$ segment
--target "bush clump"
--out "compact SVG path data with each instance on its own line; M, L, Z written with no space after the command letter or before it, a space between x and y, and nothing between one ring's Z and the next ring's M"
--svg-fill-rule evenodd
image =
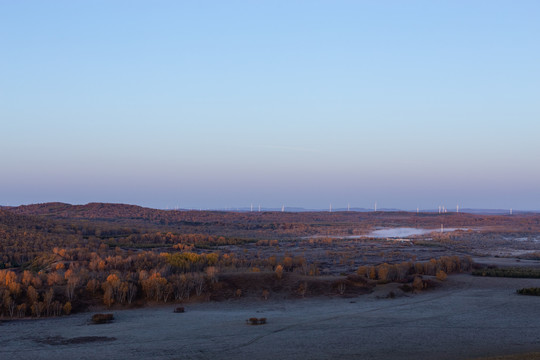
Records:
M517 293L521 295L525 295L540 296L540 288L537 288L533 287L531 288L524 288L517 290Z
M441 281L445 281L447 278L447 273L442 270L438 270L436 274L436 278Z
M95 324L103 324L112 322L114 319L114 318L113 314L109 314L111 313L107 314L94 314L91 319L92 323Z
M505 268L487 268L475 270L471 274L477 276L498 277L523 278L540 278L540 269L536 268L516 267L509 267Z
M266 324L266 318L257 318L254 317L250 318L245 322L249 325L261 325Z

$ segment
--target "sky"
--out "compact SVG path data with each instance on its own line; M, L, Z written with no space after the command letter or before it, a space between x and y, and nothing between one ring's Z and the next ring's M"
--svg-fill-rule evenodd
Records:
M438 207L540 209L540 1L328 1L113 1L5 1L0 1L0 206L58 201L76 204L92 202L128 203L157 208L195 208L212 209L256 206L317 208L362 207L425 209Z

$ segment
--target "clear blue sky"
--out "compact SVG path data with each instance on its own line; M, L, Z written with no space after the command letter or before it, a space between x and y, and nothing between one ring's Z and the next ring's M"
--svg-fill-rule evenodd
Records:
M216 208L258 205L269 207L294 206L316 208L356 206L371 207L376 200L380 207L414 208L455 207L540 209L540 1L260 1L1 1L0 6L0 205L57 201L83 203L94 201L130 203L154 207Z

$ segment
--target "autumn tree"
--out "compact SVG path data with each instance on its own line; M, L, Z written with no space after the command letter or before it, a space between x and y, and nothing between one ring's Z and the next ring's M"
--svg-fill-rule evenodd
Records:
M208 278L212 284L216 282L217 282L218 269L214 266L210 266L206 268L206 273Z
M26 292L27 294L27 298L30 305L30 306L37 302L38 300L39 295L35 288L34 287L30 285L30 287L29 285Z
M304 297L307 291L308 286L307 283L308 282L304 282L300 284L297 290L298 294Z
M283 266L280 264L276 266L275 271L276 276L278 279L282 279L283 275Z
M26 307L27 307L26 303L22 303L22 304L17 305L17 309L18 317L21 318L25 316L26 312Z
M382 264L377 267L377 277L379 281L385 282L390 280L389 276L390 272L390 265L386 263Z
M436 278L441 281L442 281L446 280L447 276L446 272L442 270L438 270L436 274Z
M357 270L357 274L360 276L368 277L369 268L366 266L363 265L359 266Z
M421 290L424 288L424 284L422 278L418 276L416 276L413 281L413 282L412 286L414 290Z
M99 281L96 279L90 279L87 283L86 288L88 292L89 292L94 296L96 291L99 289Z
M292 270L293 263L293 259L290 257L288 256L283 259L283 266L287 272Z
M72 306L71 301L70 303L69 301L64 304L63 309L64 314L68 315L70 314L72 310Z
M52 308L51 310L51 308L54 297L54 290L51 286L44 295L44 301L46 313L47 316L50 316Z
M111 286L105 286L103 298L103 302L107 307L111 307L114 302L114 296L113 291Z

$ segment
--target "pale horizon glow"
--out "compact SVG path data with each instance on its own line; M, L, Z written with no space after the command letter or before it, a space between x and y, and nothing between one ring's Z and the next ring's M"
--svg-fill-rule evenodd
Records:
M51 1L4 2L0 7L0 206L59 201L78 205L93 202L127 203L156 208L220 209L259 206L267 208L296 207L315 209L358 207L407 209L435 209L441 204L454 211L457 204L462 208L540 210L540 106L540 21L540 3L536 1L332 1L226 1L186 2L106 1Z

